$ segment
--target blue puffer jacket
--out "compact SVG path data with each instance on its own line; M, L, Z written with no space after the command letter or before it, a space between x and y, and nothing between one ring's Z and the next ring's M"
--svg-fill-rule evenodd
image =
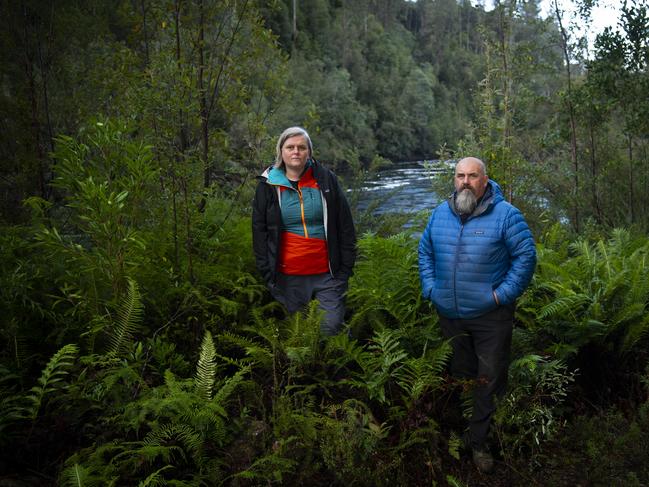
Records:
M485 194L476 209L464 222L456 212L453 195L433 211L419 245L419 268L423 296L432 301L441 315L450 319L466 319L478 317L502 305L513 304L530 282L536 265L536 253L534 241L530 230L520 211L504 200L500 187L490 179ZM499 299L497 304L493 293Z

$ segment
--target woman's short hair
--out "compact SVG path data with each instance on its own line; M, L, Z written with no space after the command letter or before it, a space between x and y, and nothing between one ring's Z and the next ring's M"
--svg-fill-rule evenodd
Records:
M276 147L276 158L274 166L275 168L279 168L283 167L284 163L282 157L282 149L284 144L287 139L292 137L299 136L303 136L307 143L309 155L310 159L312 156L312 143L310 138L306 130L300 127L295 126L285 129L278 139Z

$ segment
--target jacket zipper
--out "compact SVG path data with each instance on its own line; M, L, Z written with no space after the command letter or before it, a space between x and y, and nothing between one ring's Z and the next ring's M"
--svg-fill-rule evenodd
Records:
M300 203L301 214L301 218L303 226L304 233L306 238L309 238L306 222L304 208L304 202L302 193L299 187L296 190L298 194Z
M460 246L459 244L461 240L463 232L464 227L464 223L461 223L460 230L458 238L458 245L456 245L455 256L455 260L453 268L453 295L455 308L455 312L459 317L459 309L457 301L457 277L458 257Z

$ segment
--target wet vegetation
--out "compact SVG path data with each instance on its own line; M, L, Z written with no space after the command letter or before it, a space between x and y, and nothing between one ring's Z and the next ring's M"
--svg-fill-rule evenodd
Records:
M400 1L208 2L197 0L53 2L27 1L0 3L2 137L0 147L0 486L83 485L602 485L644 486L649 478L649 332L648 143L647 4L627 1L618 27L600 34L587 57L564 11L541 20L537 1L500 1L492 11L453 0ZM481 156L509 199L523 210L538 240L538 266L532 284L518 303L509 391L499 405L492 440L497 459L496 472L484 476L474 470L461 442L472 383L453 380L446 372L450 349L440 335L433 310L420 294L414 234L422 229L426 214L403 232L405 217L356 211L360 255L348 292L347 332L332 338L320 337L317 306L290 317L270 296L253 266L249 216L255 175L272 160L274 138L286 125L303 124L313 136L317 157L343 174L351 190L389 160ZM446 195L450 180L442 173L431 191ZM580 2L586 18L592 3Z

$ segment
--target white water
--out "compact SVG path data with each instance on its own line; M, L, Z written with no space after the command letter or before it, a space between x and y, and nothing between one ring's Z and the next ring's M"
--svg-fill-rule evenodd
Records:
M365 182L364 186L359 189L357 210L365 211L371 203L379 202L373 214L380 214L396 212L403 213L414 213L424 210L431 210L439 203L439 199L433 191L431 183L432 176L441 170L439 161L396 162L389 167L379 172L375 178Z

